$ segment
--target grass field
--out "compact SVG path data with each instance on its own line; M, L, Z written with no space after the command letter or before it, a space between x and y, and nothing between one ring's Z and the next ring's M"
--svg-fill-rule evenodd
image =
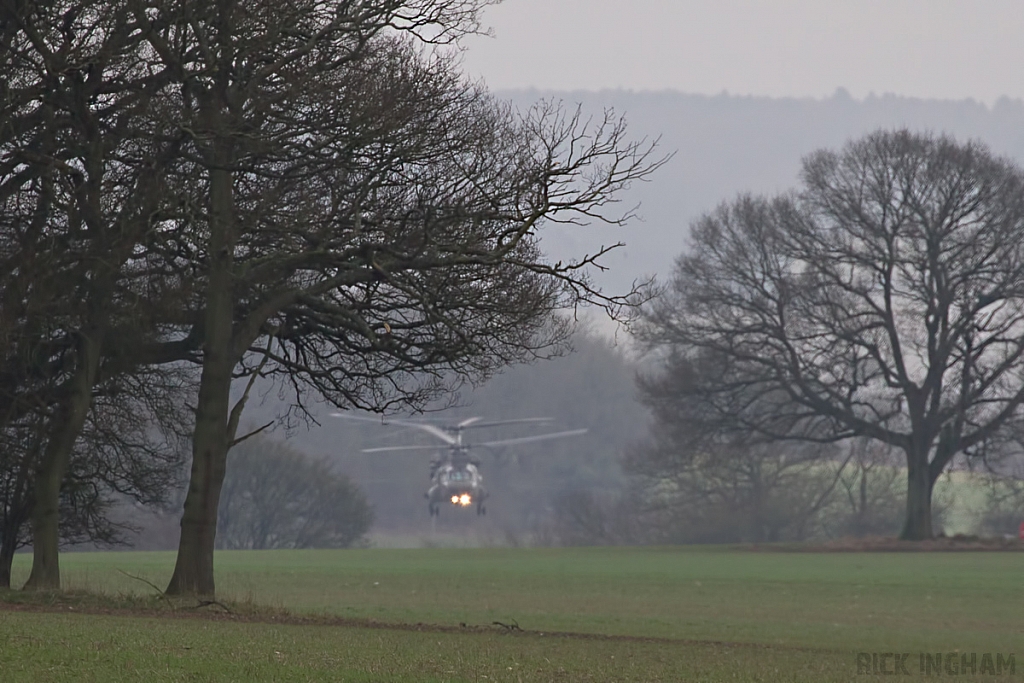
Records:
M1024 553L776 553L724 548L593 548L589 549L453 549L231 552L217 555L219 597L236 602L247 617L213 620L192 618L198 611L184 604L159 616L83 615L73 601L59 600L46 612L11 610L26 598L10 593L0 614L0 680L169 680L572 681L774 680L858 681L856 652L912 652L910 672L916 675L918 652L1014 653L1024 674ZM174 562L170 553L87 553L62 557L66 588L109 594L112 606L154 591L121 571L164 585ZM309 617L306 623L270 623L285 612ZM18 556L15 581L25 578L28 557ZM523 631L507 631L494 623L518 624ZM423 624L420 630L379 626ZM328 625L332 618L354 620L346 625Z

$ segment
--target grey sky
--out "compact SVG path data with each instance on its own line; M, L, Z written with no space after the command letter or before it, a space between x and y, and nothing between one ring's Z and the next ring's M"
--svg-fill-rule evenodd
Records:
M465 71L483 77L493 90L534 86L547 89L673 89L691 93L823 97L843 86L856 97L890 92L915 97L952 99L973 98L990 104L1003 95L1024 99L1024 0L506 0L485 12L484 23L494 29L495 38L478 37L466 41Z

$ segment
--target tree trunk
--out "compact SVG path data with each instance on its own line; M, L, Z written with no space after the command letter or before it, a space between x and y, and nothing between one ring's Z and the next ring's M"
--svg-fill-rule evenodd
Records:
M62 412L62 421L55 425L56 431L48 441L35 473L32 515L33 561L30 576L24 587L27 590L58 590L60 586L59 555L59 518L60 488L76 441L81 432L92 402L92 390L99 364L101 341L98 334L82 333L79 344L78 363Z
M184 505L176 565L166 593L172 595L190 595L213 596L215 592L213 560L220 495L226 470L226 459L231 437L228 425L232 372L237 360L233 346L233 327L232 251L234 246L232 176L221 162L210 171L210 260L204 317L203 367L197 404L190 482ZM222 161L230 150L222 148L217 151Z
M232 363L214 363L207 357L204 361L193 442L193 458L188 492L184 504L178 552L174 572L165 593L172 595L190 595L213 596L215 592L213 559L220 494L226 470L227 436L226 427ZM225 318L230 322L230 313Z
M21 534L26 523L30 521L32 505L32 482L30 478L29 463L35 460L39 446L37 442L22 462L17 465L18 472L14 482L6 491L6 511L0 538L0 588L10 588L11 570L14 554L20 546Z
M2 543L0 543L0 590L11 588L11 576L13 560L17 541L16 535L5 534Z
M927 459L927 451L923 454L917 453L908 453L908 468L906 514L904 526L900 538L904 540L924 540L931 539L933 535L932 526L931 498L932 494L932 479L930 475Z

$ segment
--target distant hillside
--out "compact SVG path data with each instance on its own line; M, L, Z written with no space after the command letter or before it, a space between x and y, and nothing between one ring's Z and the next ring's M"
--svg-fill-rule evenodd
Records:
M640 274L667 274L675 257L683 250L690 221L740 192L771 193L788 190L796 184L800 160L807 153L823 147L834 148L878 128L906 128L948 133L960 139L974 138L985 142L996 152L1024 164L1024 101L1003 99L991 108L973 101L922 100L888 95L855 101L843 89L825 100L691 95L672 92L553 92L528 90L498 93L525 108L540 98L552 98L573 106L579 102L588 113L610 107L626 115L633 136L661 137L662 149L677 156L650 181L632 188L626 202L642 202L643 223L635 222L628 228L560 229L550 232L545 239L548 250L559 259L593 250L597 246L623 240L628 246L606 262L612 268L599 279L608 288L623 289Z

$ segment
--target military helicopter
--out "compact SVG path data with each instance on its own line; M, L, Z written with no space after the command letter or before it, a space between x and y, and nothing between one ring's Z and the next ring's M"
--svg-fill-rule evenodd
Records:
M434 458L430 464L431 486L424 495L428 502L428 510L431 517L439 516L441 505L450 504L461 509L475 504L477 515L486 515L485 502L489 495L483 484L483 478L479 471L480 461L469 453L471 449L482 447L486 448L519 444L576 436L586 433L586 428L486 442L468 443L463 442L463 431L472 428L476 429L514 424L536 424L553 422L551 418L526 418L496 421L485 421L480 417L471 417L453 424L434 424L430 422L399 419L388 419L384 422L379 418L338 413L332 413L333 417L374 422L381 424L419 429L443 441L447 448L444 455ZM380 447L363 449L363 453L433 450L444 447L434 446L413 445Z

